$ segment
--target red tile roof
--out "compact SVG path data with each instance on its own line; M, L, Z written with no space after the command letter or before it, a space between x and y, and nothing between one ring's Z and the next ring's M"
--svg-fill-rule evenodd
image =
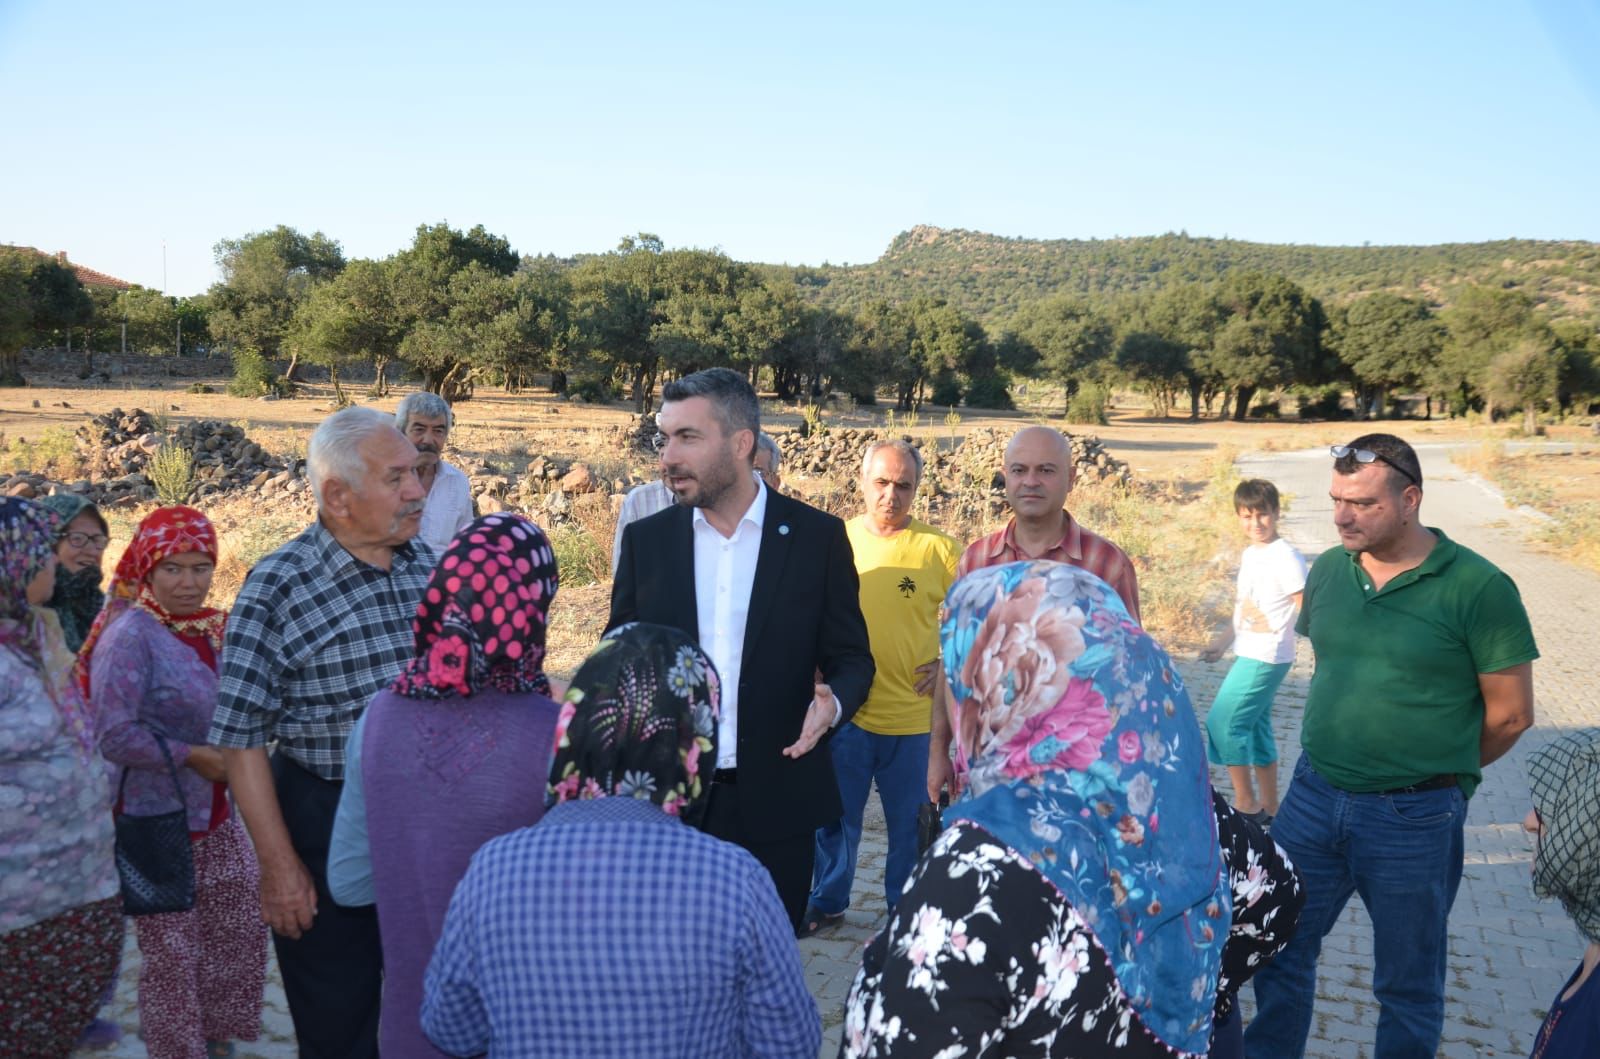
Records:
M72 268L79 282L85 286L106 287L121 290L131 289L135 284L72 262L67 257L65 251L59 251L54 255L48 254L33 247L14 246L10 248L26 252L30 252L44 258L53 258Z

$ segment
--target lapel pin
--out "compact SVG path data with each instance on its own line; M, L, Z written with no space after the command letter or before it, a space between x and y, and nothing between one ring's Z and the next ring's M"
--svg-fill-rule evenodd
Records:
M788 535L790 531L788 524L780 524L778 528L779 535Z

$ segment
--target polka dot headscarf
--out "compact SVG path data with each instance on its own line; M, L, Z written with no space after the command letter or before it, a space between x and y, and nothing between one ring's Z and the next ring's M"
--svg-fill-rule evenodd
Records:
M413 623L415 655L392 685L397 694L416 699L439 699L472 695L487 688L514 693L551 693L542 665L545 652L547 615L559 581L551 543L541 529L523 516L499 512L477 519L461 530L444 552L431 577Z

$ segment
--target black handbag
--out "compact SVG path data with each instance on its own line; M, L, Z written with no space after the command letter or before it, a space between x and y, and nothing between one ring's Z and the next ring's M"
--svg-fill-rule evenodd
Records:
M195 880L187 808L183 804L183 791L167 745L160 735L156 736L180 801L180 808L173 812L140 816L122 813L115 818L115 860L121 883L124 914L137 916L189 911L195 904ZM117 803L121 804L129 769L124 768L118 791Z
M937 804L931 801L924 802L919 808L917 824L917 848L919 856L931 846L943 829L942 813L949 805L949 794L942 791Z

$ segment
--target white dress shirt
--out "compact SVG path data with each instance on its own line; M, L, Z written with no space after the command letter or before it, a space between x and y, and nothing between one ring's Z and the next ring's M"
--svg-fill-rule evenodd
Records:
M433 483L426 497L418 535L437 553L442 553L458 531L473 519L473 504L469 479L462 471L441 460Z
M730 537L724 537L705 517L703 509L696 507L693 512L693 552L699 645L717 668L721 694L716 767L723 770L736 767L739 686L744 638L767 503L767 488L759 480L757 494Z

